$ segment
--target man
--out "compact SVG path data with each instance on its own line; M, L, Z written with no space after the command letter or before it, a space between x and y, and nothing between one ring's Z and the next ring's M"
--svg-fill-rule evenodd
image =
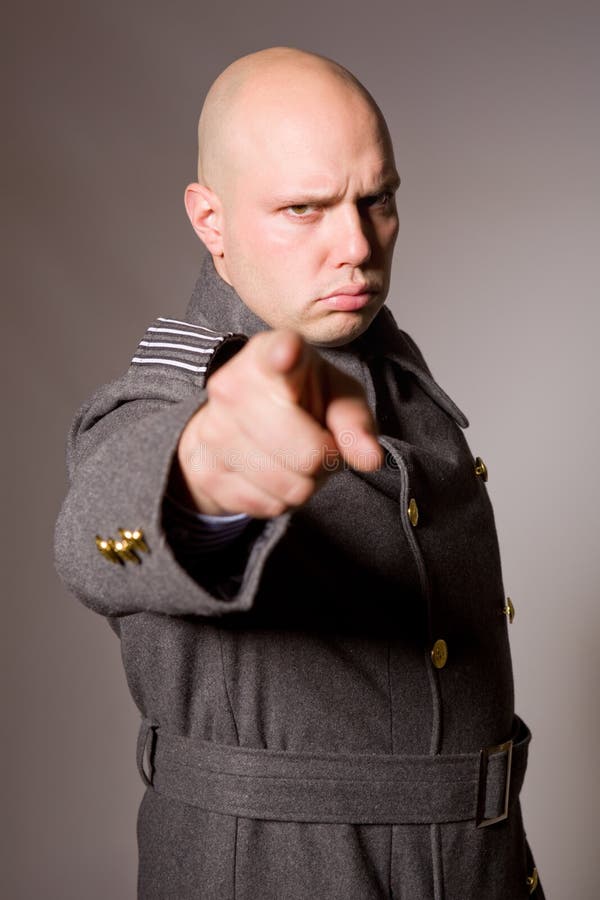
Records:
M484 462L472 457L461 431L468 421L433 379L418 349L384 308L398 223L395 195L399 182L388 130L374 100L347 71L329 60L289 48L271 48L233 62L210 88L199 122L199 179L186 190L186 207L194 229L209 251L184 321L167 314L148 327L125 376L100 390L78 414L69 441L70 490L57 525L57 567L84 604L106 616L120 638L128 682L143 718L137 758L147 789L138 815L140 898L263 898L503 900L543 894L522 824L519 797L531 734L513 711L513 686L507 630L515 610L504 594Z

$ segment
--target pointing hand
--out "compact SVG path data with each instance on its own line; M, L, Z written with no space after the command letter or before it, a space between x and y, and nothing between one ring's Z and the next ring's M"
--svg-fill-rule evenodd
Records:
M181 435L177 450L179 493L202 513L220 515L243 512L257 518L273 517L304 503L342 463L366 471L378 468L383 463L383 452L376 438L376 427L361 385L322 358L301 336L288 329L258 333L235 355L207 380L208 400L188 422Z

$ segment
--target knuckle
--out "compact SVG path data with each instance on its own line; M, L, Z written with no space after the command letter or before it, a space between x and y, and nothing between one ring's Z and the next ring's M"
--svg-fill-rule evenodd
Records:
M227 510L233 514L245 511L243 505L239 503L239 498L236 493L231 487L231 479L228 472L210 472L204 474L200 487L205 494L209 498L222 509Z
M188 478L192 486L197 490L201 491L214 500L218 500L215 491L219 483L219 474L216 470L214 460L209 460L206 454L197 454L189 456L188 463Z
M318 440L310 440L314 436L310 433L307 439L301 440L295 445L280 454L280 459L281 463L286 470L302 478L312 478L320 471L322 462L323 449Z
M246 346L242 352L246 351L246 360L250 365L250 357L254 360L256 356L260 356L269 345L275 340L274 336L275 332L268 330L264 331L258 332L250 337Z
M314 478L322 468L322 453L312 450L303 454L297 470L306 478Z
M305 474L315 479L323 469L327 467L327 462L331 452L328 447L321 447L318 453L314 453L311 459L310 464L307 468Z
M213 410L206 407L204 415L195 422L193 441L189 441L195 449L206 445L219 446L222 439L221 431L215 417L211 414Z
M340 452L335 448L327 448L323 453L320 470L320 474L328 474L336 472L340 468L341 462Z
M287 505L292 506L300 506L307 502L314 492L316 486L315 482L307 478L303 478L294 482L286 491L284 495L284 499Z
M234 387L234 380L228 370L227 366L223 366L207 380L206 387L209 398L221 401L228 401L232 399L235 394Z
M281 500L274 500L268 502L268 511L267 513L268 517L275 517L283 514L288 508L288 504Z
M208 453L206 445L197 437L196 431L188 427L182 435L179 442L177 450L177 460L182 471L188 474L192 474L197 470L201 468L204 457Z
M247 497L240 506L243 506L244 511L248 514L258 518L267 518L276 517L286 511L287 507L284 501L273 497L252 495Z

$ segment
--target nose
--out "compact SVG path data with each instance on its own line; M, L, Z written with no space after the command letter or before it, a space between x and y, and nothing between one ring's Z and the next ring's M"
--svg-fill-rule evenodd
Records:
M357 266L364 264L370 258L372 251L371 243L365 230L368 226L355 204L345 204L338 211L337 215L332 223L333 234L332 247L333 262L338 266L348 265Z

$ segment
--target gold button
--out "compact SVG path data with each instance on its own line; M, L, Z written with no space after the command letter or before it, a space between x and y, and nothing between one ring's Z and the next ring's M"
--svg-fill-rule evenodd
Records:
M488 470L486 465L480 457L476 457L475 462L475 467L474 469L476 476L481 477L484 482L488 482Z
M412 526L414 527L418 524L419 514L418 507L416 502L414 498L411 498L409 503L408 510L408 516Z
M504 606L502 611L508 618L509 623L513 623L515 616L515 609L510 597L507 597L506 601L506 605Z
M529 893L532 894L536 889L538 885L539 879L537 870L534 866L531 876L528 876L526 880L526 884L529 889Z
M448 650L446 642L442 639L438 639L434 644L431 652L431 656L433 664L436 668L440 669L444 667L448 658Z

